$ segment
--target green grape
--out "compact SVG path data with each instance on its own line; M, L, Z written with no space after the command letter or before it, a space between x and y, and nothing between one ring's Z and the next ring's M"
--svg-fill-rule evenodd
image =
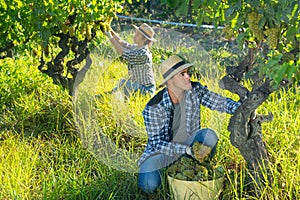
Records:
M175 174L177 171L177 165L171 165L168 169L168 173L173 174Z
M70 26L69 29L69 33L70 37L73 37L75 34L75 28L72 26Z
M224 27L222 31L224 34L226 39L230 40L234 35L234 30L233 32L232 28L228 25Z
M80 25L80 34L84 35L86 30L86 27L85 29L86 25L87 24L83 23Z
M68 31L68 26L64 24L61 25L61 26L63 34L67 34L69 30Z
M103 33L107 31L106 30L105 23L103 22L101 22L99 23L100 29Z
M181 173L186 177L188 178L186 179L193 179L195 175L195 171L192 169L187 169Z
M187 180L187 177L185 176L181 173L177 173L174 178L176 179L183 180Z
M257 38L260 41L262 41L264 38L263 32L258 28L258 26L260 19L264 16L261 14L259 14L253 11L249 13L247 17L248 17L247 20L249 27L250 32L254 35L256 39Z
M106 29L107 31L111 30L110 24L109 23L105 23L106 25Z
M91 27L88 25L86 25L86 35L88 40L91 40L92 36L92 34Z
M208 158L211 151L211 148L202 144L198 142L195 142L192 148L194 153L195 158L199 161L202 162Z
M276 48L278 43L279 36L280 30L279 28L270 28L272 29L268 29L264 31L264 33L267 37L267 43L270 49L271 48Z

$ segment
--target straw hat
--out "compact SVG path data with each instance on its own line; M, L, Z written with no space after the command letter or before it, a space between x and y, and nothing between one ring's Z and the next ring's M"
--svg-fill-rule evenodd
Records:
M133 25L133 27L142 33L148 40L152 41L156 41L157 40L153 38L153 37L155 33L154 31L148 24L144 23L139 27L138 27L135 25Z
M160 66L160 70L164 80L163 81L160 86L162 86L170 79L175 75L181 71L193 65L193 64L185 62L183 59L176 55L173 55L166 60L162 62Z

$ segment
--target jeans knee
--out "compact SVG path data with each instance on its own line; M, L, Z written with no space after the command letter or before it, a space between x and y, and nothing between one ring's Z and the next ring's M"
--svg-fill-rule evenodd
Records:
M144 192L149 193L153 192L160 186L161 182L161 178L158 172L156 173L140 173L138 179L138 187L142 189Z
M213 147L216 145L219 139L215 131L211 129L207 128L203 129L201 129L197 134L195 137L194 142L197 141L208 146Z
M217 143L219 139L215 131L211 129L207 128L206 129L207 133L206 134L212 144L216 144Z
M151 180L147 180L146 183L144 183L142 187L140 186L141 189L145 192L150 193L155 191L160 185L161 184L156 181L149 179Z

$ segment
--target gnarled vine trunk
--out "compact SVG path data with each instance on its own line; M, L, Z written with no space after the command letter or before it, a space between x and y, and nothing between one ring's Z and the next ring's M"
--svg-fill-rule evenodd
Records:
M92 61L89 56L90 52L88 47L88 43L96 36L96 32L93 28L92 34L90 39L86 38L80 41L78 39L76 36L72 36L68 33L56 33L52 35L59 38L58 46L61 50L56 56L46 63L43 56L41 57L40 64L38 67L41 72L46 74L52 78L54 83L61 86L69 91L69 93L72 97L72 93L75 87L82 82L88 70L91 66ZM73 25L75 20L76 14L68 17L71 26ZM79 70L77 65L85 60L86 60L86 64L83 68ZM72 52L72 57L70 56L70 52ZM99 21L95 23L100 23Z
M247 163L247 167L250 173L247 181L249 186L248 191L253 192L256 196L260 196L260 193L267 183L268 182L272 182L272 178L270 174L268 165L269 161L268 153L262 137L262 131L261 124L264 122L268 122L273 120L273 116L271 112L265 116L256 114L256 110L269 96L274 90L271 86L269 80L260 80L258 74L254 74L251 78L253 82L253 86L251 91L250 91L240 83L244 79L244 75L252 69L253 65L254 50L249 48L249 55L236 67L227 67L227 74L219 83L220 87L238 95L242 101L242 105L237 110L231 118L227 129L230 131L230 140L233 146L237 148Z

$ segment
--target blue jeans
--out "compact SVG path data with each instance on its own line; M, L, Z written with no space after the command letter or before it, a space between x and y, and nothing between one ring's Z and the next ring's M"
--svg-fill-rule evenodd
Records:
M169 165L173 162L180 157L171 157L165 154L158 154L150 157L141 164L140 169L138 176L138 185L143 191L148 192L154 192L161 184L162 177L161 170ZM215 154L218 141L218 137L215 132L211 129L205 128L207 129L202 129L197 132L195 136L191 145L192 146L195 142L199 142L208 146L212 147L212 152L211 150L210 158L212 158Z
M150 95L154 94L155 90L155 86L154 85L146 86L129 80L121 79L118 83L116 87L112 90L113 92L118 90L121 89L122 89L125 95L125 96L129 97L132 93L136 93L136 92L140 91L140 93L144 95L146 94L150 94Z

